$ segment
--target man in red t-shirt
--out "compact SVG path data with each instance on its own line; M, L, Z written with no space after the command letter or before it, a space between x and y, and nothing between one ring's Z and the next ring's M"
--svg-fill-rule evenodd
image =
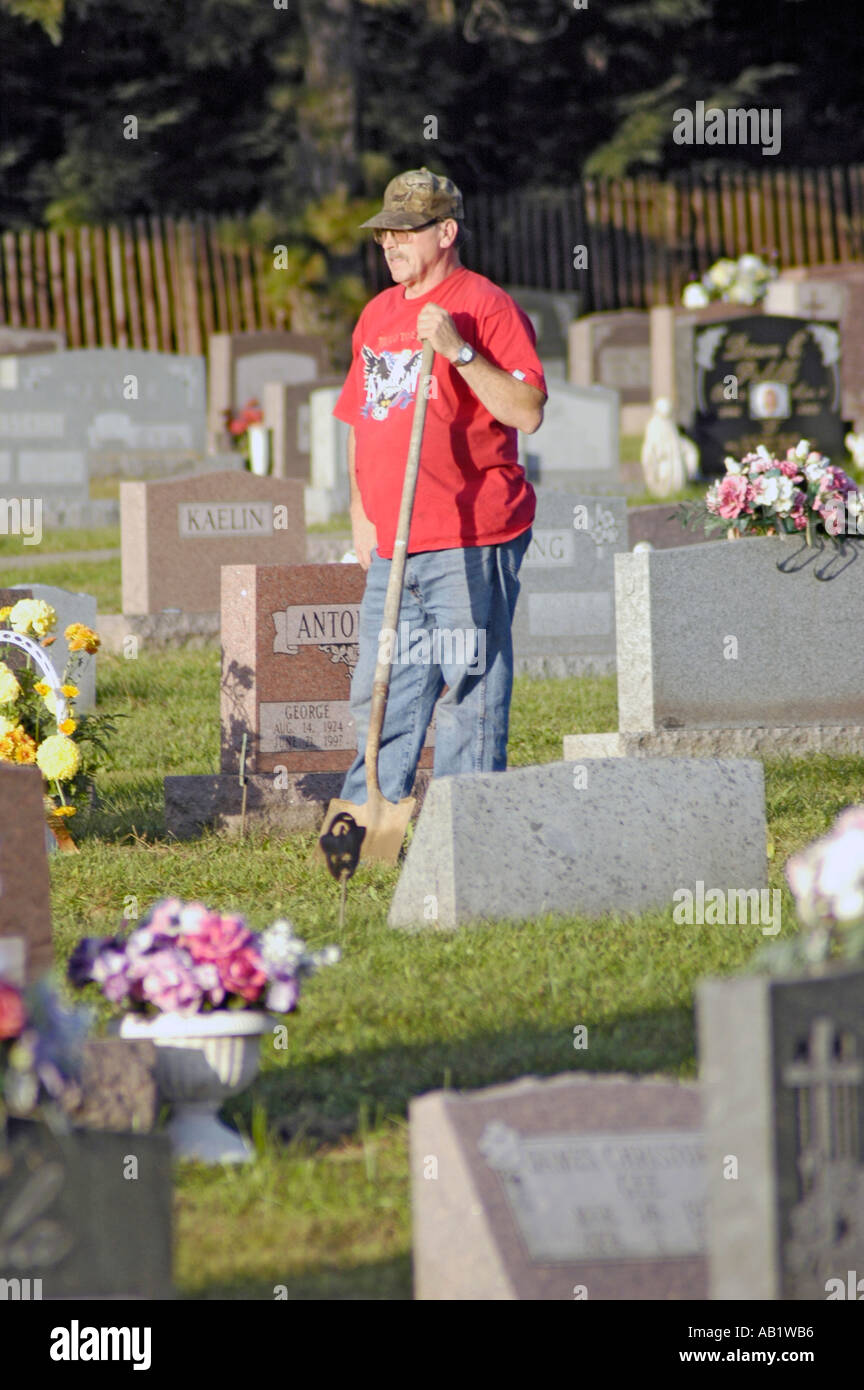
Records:
M462 196L452 182L423 168L397 176L386 188L382 211L363 225L374 229L395 284L367 304L353 333L353 361L333 414L348 423L353 545L368 578L360 615L360 657L352 680L351 705L357 728L358 753L342 788L342 797L361 805L366 799L364 756L374 669L402 490L423 339L430 341L435 352L389 694L379 756L379 779L383 795L394 802L409 794L436 699L435 775L504 769L513 673L511 623L519 590L518 571L530 538L536 498L517 459L517 428L532 434L542 421L546 390L531 323L506 292L460 264Z

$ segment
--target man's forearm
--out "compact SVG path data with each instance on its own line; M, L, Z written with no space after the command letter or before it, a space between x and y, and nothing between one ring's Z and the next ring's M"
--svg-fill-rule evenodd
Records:
M463 366L453 363L455 368L465 380L485 408L501 423L528 433L536 432L542 422L545 397L539 389L514 377L509 373L495 366L477 352L472 361Z

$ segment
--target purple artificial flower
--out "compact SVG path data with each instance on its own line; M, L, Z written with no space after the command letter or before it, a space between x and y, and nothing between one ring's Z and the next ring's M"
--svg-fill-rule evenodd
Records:
M111 949L122 951L124 944L119 937L83 937L69 957L67 972L67 980L76 987L81 988L96 978L93 973L93 967L102 952Z
M101 986L104 994L112 1003L118 1003L127 997L130 991L130 978L128 974L128 961L125 949L112 941L103 944L103 948L96 957L92 967L91 978Z
M286 973L278 972L271 975L271 980L266 997L266 1008L275 1013L288 1013L294 1011L299 1001L300 993L300 982L296 976Z
M135 960L129 967L129 977L132 982L131 992L134 998L153 1005L162 1012L174 1012L190 1015L198 1011L202 1003L203 991L195 976L194 965L187 953L175 947L169 947L152 952Z

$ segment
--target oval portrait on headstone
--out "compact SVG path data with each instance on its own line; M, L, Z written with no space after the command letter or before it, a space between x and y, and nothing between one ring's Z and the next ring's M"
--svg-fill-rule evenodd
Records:
M761 382L751 386L749 393L749 406L751 418L758 419L787 419L790 413L789 386L779 382Z

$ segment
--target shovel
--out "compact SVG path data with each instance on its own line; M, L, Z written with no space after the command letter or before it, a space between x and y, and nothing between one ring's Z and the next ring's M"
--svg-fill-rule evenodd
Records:
M407 547L414 501L434 351L430 343L424 342L395 542L384 606L382 625L386 646L379 646L365 753L367 800L363 805L340 799L330 800L318 845L324 854L323 840L337 816L345 814L364 829L361 857L395 865L416 800L407 796L395 804L383 797L378 780L378 756L390 681L393 636L396 632L401 601Z

